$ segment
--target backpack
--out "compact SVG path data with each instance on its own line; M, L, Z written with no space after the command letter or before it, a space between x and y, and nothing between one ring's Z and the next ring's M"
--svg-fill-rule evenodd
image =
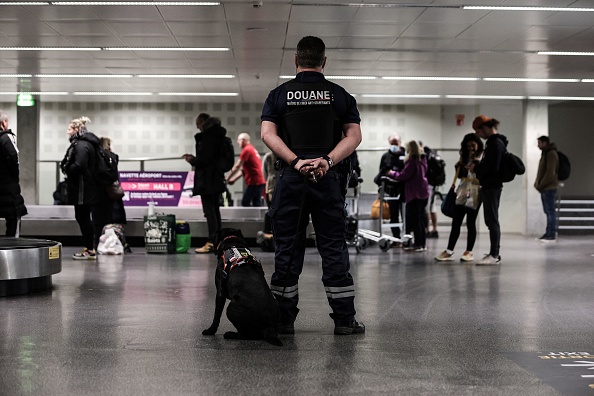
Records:
M516 175L521 175L525 173L525 167L523 161L519 157L508 151L503 154L501 161L499 173L501 178L501 181L505 183L510 182L514 179Z
M219 169L224 172L227 172L231 170L235 162L235 155L232 141L229 137L225 136L224 140L219 157L218 162Z
M568 179L570 175L571 171L571 165L569 160L567 156L561 152L557 150L558 157L559 159L558 180L563 181Z
M95 146L95 179L100 185L104 187L111 186L114 182L118 180L118 174L116 169L116 165L112 157L109 152L99 145Z
M445 171L446 165L444 160L438 155L434 153L431 153L428 158L428 167L426 176L428 183L432 186L436 187L445 184L446 175Z

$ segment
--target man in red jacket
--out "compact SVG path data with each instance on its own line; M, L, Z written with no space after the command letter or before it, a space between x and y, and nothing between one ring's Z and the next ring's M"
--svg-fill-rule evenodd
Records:
M254 146L250 142L250 135L244 132L238 136L237 143L241 149L241 153L239 158L227 176L227 182L230 186L237 180L243 176L245 181L246 187L243 194L242 201L242 206L246 207L251 206L263 206L262 199L266 182L263 175L263 170L261 158Z

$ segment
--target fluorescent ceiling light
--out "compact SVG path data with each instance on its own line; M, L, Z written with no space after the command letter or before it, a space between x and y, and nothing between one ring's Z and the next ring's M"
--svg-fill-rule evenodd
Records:
M168 78L172 79L183 78L193 79L191 78L200 79L230 79L236 77L233 75L211 75L189 74L180 74L176 75L172 74L140 74L135 77L144 78Z
M35 74L34 77L43 78L131 78L135 75L123 74L113 74L115 75L107 74Z
M188 2L180 1L155 1L153 2L145 1L93 1L86 2L70 1L72 2L64 1L52 1L51 4L61 6L74 6L72 5L80 6L216 6L220 5L220 2L204 2L186 1Z
M240 95L237 93L232 93L202 92L160 92L162 93L158 93L158 95L165 96L211 96L232 97Z
M9 95L28 94L41 96L56 95L69 95L69 93L67 92L53 92L49 91L45 92L26 92L16 91L12 91L10 92L0 92L0 95Z
M377 79L377 77L373 76L326 76L327 79L342 80L372 80Z
M12 77L14 77L29 78L34 76L31 74L0 74L0 77L7 78Z
M231 48L227 48L205 47L105 47L101 50L110 51L195 51L216 52L229 51Z
M434 99L439 98L442 96L440 95L417 95L395 94L362 94L359 96L369 98L411 98L416 99L414 98L427 99Z
M101 48L95 47L0 47L0 51L101 51Z
M230 51L230 48L188 47L113 47L103 47L105 48L97 47L0 47L0 51L191 51L214 52Z
M48 1L42 2L12 2L8 1L10 2L0 2L0 6L16 6L35 5L49 5L49 3Z
M504 11L540 11L563 12L590 12L594 11L594 8L562 7L549 7L527 6L462 6L462 9L467 10L481 10Z
M528 99L533 100L556 100L575 101L594 101L594 97L572 97L552 96L529 96Z
M576 83L581 81L578 79L561 79L539 78L483 78L482 81L499 82L551 82L572 83Z
M526 98L523 96L506 96L486 95L445 95L445 98L454 99L483 99L506 100L522 100Z
M419 77L397 76L386 76L381 79L390 80L415 81L477 81L481 78L469 77Z
M544 51L540 51L536 53L539 55L560 56L594 56L594 52L564 52Z
M149 96L154 94L150 92L149 92L73 92L74 95L89 96Z

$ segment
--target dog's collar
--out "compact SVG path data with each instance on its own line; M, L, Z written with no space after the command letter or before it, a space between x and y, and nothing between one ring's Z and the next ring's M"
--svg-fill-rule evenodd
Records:
M221 257L224 263L223 268L223 277L226 278L233 269L239 266L246 264L255 264L260 265L259 261L255 257L248 248L241 248L231 247L223 252Z
M232 238L236 238L238 237L234 235L230 235L228 236L223 239L218 243L216 248L215 251L218 251L222 243L227 240Z

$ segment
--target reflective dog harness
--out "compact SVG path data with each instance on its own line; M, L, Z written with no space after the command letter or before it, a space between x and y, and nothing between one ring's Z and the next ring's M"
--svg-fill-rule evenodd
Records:
M261 269L261 264L255 257L248 248L241 248L231 247L223 252L222 259L224 264L223 269L223 278L226 279L231 271L235 268L242 265L247 264L253 264L258 265Z

